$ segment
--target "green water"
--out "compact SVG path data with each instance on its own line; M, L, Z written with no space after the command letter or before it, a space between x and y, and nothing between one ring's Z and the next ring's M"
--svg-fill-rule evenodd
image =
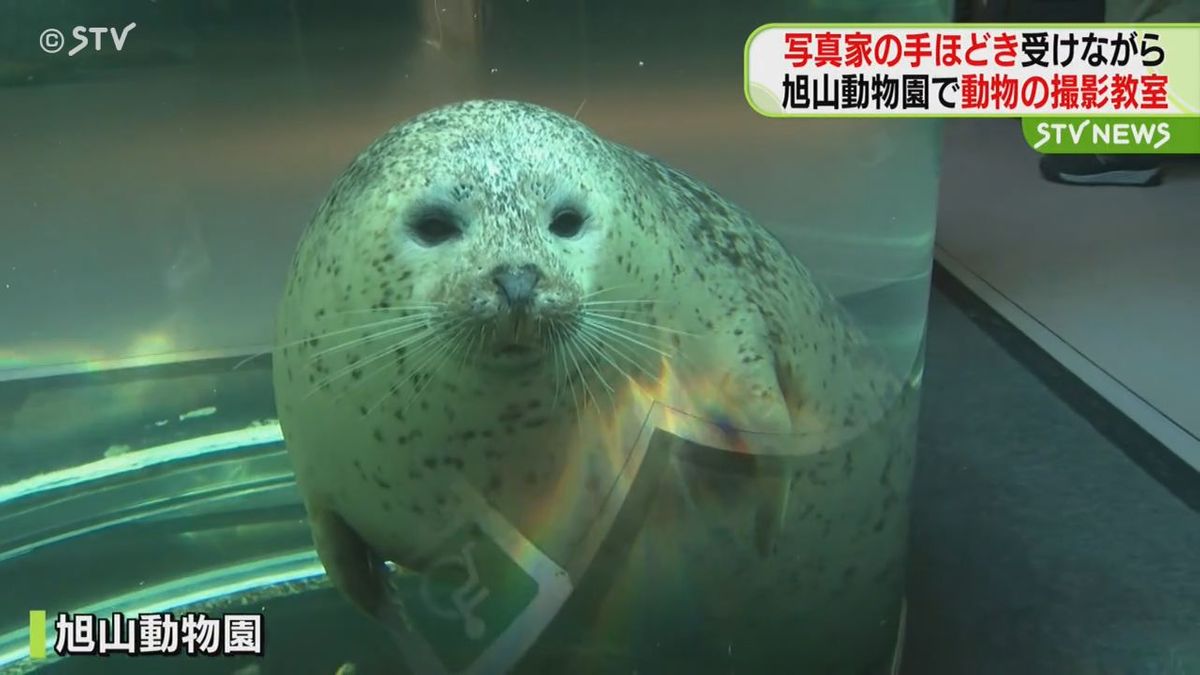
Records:
M271 318L296 239L331 181L351 157L389 125L434 105L470 97L522 98L573 114L605 136L644 150L707 182L760 219L841 299L900 374L920 363L936 201L939 125L934 121L773 121L754 115L741 96L742 43L756 25L779 21L932 21L945 18L940 4L885 2L502 2L272 2L243 7L233 2L13 2L0 2L0 113L8 123L0 163L0 203L5 204L0 300L0 485L9 490L0 508L0 667L30 668L21 651L26 612L177 604L266 610L269 637L262 672L333 672L342 661L355 660L363 672L390 672L398 658L390 638L306 572L315 563L285 453L272 441L151 453L157 460L138 463L138 451L237 430L275 416L263 359L233 371L234 363L270 342ZM745 625L661 652L648 627L683 611L664 592L656 603L621 610L637 653L656 653L650 673L697 662L721 668L781 654L814 654L829 640L807 626L759 633L759 655ZM822 662L852 671L890 657L901 589L894 584L885 599L854 597L849 606L884 615L857 635L853 616L837 624L838 646ZM80 25L124 26L136 22L122 51L45 54L36 45L42 30ZM113 658L42 662L55 672L158 672L167 662ZM169 664L186 672L233 673L242 660L173 660ZM787 604L813 622L821 609L797 593ZM38 473L69 471L69 479L38 482ZM902 543L885 555L902 557Z

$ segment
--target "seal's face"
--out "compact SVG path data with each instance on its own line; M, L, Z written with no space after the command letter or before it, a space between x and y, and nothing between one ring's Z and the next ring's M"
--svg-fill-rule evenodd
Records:
M398 195L399 207L393 233L396 270L411 271L412 303L428 305L442 335L457 344L457 358L488 370L508 371L541 367L555 354L555 346L574 339L587 300L604 289L596 282L606 254L607 203L596 188L594 174L584 175L577 168L588 150L562 138L551 139L536 119L469 119L461 116L439 127L427 122L420 139L427 156L431 145L437 146L435 167L425 163L425 180L411 182L406 194ZM562 121L553 121L559 134Z
M457 335L467 338L461 356L484 367L506 369L534 367L550 353L552 343L574 330L583 300L588 296L593 242L597 228L594 218L579 201L543 204L544 208L507 212L494 210L496 202L484 196L484 204L461 203L455 206L426 204L408 214L402 226L402 266L434 270L415 286L413 300L439 309L434 313L448 338Z

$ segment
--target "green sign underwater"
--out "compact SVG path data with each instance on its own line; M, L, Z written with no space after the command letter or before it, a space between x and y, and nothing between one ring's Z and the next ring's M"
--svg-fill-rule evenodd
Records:
M477 659L527 608L538 594L537 582L489 538L472 536L470 527L462 529L445 543L429 574L408 576L397 589L406 602L412 620L438 656L453 671L461 670Z

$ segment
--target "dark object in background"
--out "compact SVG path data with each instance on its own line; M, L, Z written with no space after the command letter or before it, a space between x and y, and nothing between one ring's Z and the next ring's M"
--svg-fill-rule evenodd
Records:
M1045 155L1040 159L1039 167L1043 177L1049 181L1073 185L1150 187L1160 184L1162 171L1160 157L1152 155Z

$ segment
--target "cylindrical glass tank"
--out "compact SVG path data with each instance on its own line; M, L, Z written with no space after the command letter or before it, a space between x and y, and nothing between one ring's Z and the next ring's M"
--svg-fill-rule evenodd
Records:
M348 662L363 672L495 672L704 672L885 673L894 666L903 629L908 510L937 197L940 126L935 120L773 120L753 113L742 93L743 46L755 27L774 22L940 22L949 20L948 2L917 0L702 2L418 0L338 3L293 0L249 5L199 0L173 3L6 2L0 40L0 113L6 123L0 165L0 317L0 670L64 672L159 672L169 666L196 672L333 672ZM845 422L786 435L732 428L721 411L734 404L715 382L643 390L610 442L605 485L595 490L568 468L523 512L480 502L478 526L448 531L433 562L471 559L474 576L431 563L424 578L391 568L389 603L405 609L371 622L332 588L316 555L276 413L269 356L277 310L300 235L348 162L389 127L434 106L474 98L520 99L554 109L705 183L765 226L828 292L869 343L838 385ZM260 612L264 617L266 656L192 660L56 658L52 631L46 658L30 659L29 611L62 612ZM127 28L119 51L109 36L72 54L74 25ZM50 27L66 35L63 49L48 54L37 40ZM588 490L605 495L592 510L580 507Z

